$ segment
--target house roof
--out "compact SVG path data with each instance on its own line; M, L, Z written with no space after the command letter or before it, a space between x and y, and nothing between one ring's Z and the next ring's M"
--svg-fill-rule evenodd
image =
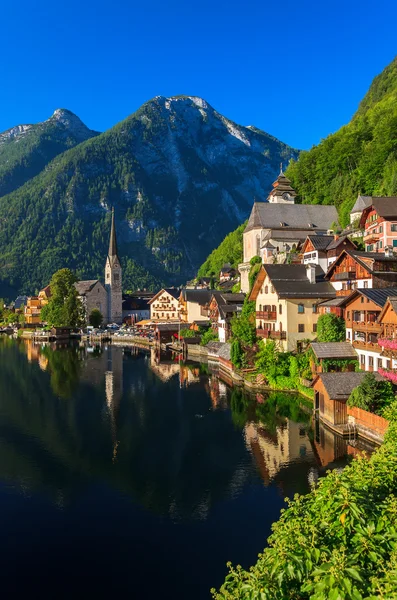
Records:
M184 301L189 302L203 306L207 304L210 300L214 291L207 288L201 289L185 289L187 288L181 290L181 294Z
M51 295L51 286L49 285L45 286L39 293L44 293L46 297L50 297Z
M332 235L309 235L308 237L307 235L307 240L311 242L313 246L316 250L321 250L325 251L328 247L330 243L334 240L334 236Z
M360 295L362 295L381 307L385 305L388 297L393 296L397 296L397 287L388 287L384 288L362 288L355 290L348 296L342 297L342 301L343 305L347 305L351 301L358 297Z
M372 205L373 207L381 217L392 217L397 218L397 197L372 197L372 203L367 207L368 209Z
M149 310L150 306L149 305L148 299L142 298L141 298L128 297L123 300L122 305L122 309L123 311L132 310Z
M321 380L331 400L347 400L354 389L361 384L364 378L367 373L363 372L339 372L335 373L323 373L318 376ZM373 373L377 380L382 380L382 377L377 373Z
M212 291L211 296L211 300L213 296L216 300L218 305L239 304L243 304L245 297L245 293L231 293L219 291Z
M90 292L97 283L100 283L98 279L94 280L91 280L79 281L74 284L75 287L79 296L83 296Z
M321 343L317 342L313 342L311 346L316 357L320 359L334 358L338 359L351 358L357 358L357 354L353 346L348 342L327 342Z
M230 360L231 356L231 344L227 343L225 343L219 348L218 353L218 357L220 357L226 360Z
M252 209L251 214L245 232L255 229L279 229L288 227L294 229L314 229L327 231L333 222L338 222L338 215L335 206L315 205L275 204L264 202L255 202Z
M355 247L357 246L349 239L348 235L343 235L341 236L333 239L327 248L327 251L333 249L337 248L338 246L342 244L346 244L347 241Z
M307 274L307 265L297 264L292 265L282 264L276 264L268 265L266 264L261 266L269 277L277 293L280 298L333 298L337 295L331 283L324 279L324 272L319 265L315 265L315 283L310 283Z
M389 302L394 312L397 314L397 296L389 296L378 317L378 322L382 322L383 317L387 309Z
M339 306L345 301L347 297L341 296L342 297L337 297L320 303L318 306L322 307L325 306Z
M366 208L372 204L372 198L371 196L367 196L359 195L351 211L351 214L361 212Z
M180 295L180 289L178 288L163 288L158 292L153 296L153 297L149 299L149 305L163 293L167 293L173 297L173 298L178 299Z
M235 304L224 304L218 306L219 310L220 317L224 320L237 313L238 309L237 305Z

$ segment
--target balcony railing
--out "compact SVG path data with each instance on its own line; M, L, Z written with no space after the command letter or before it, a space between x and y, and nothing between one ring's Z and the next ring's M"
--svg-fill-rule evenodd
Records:
M377 343L378 342L373 342L369 341L367 342L364 340L353 340L353 347L363 350L370 350L375 351L380 353L381 349Z
M352 271L347 271L339 273L335 273L333 277L334 281L345 281L352 280L356 278L356 271L354 270L350 270Z
M257 329L256 332L258 337L262 337L262 338L286 340L286 332L284 331L276 331L261 329Z
M382 331L382 327L379 323L371 321L353 321L352 324L352 328L355 330L363 331L368 332L379 333Z
M256 311L256 318L258 319L262 319L271 321L275 321L277 318L277 312L273 311Z

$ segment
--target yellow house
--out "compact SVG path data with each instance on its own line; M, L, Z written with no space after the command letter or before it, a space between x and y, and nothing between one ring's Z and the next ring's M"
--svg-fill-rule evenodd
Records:
M162 322L167 321L178 321L180 318L180 307L179 300L180 290L176 288L164 288L158 292L155 296L148 301L150 308L150 318L153 320Z
M319 266L295 264L294 265L280 264L266 265L261 266L249 297L256 305L256 323L257 335L265 339L274 339L280 341L280 348L284 351L293 351L301 349L303 340L312 340L316 338L318 314L318 304L323 301L335 297L335 291L332 285L324 279L324 272Z
M182 289L179 299L181 320L187 323L192 323L196 321L209 321L209 314L208 307L214 290L204 289Z
M48 302L51 296L50 286L48 285L39 292L38 296L28 297L26 306L25 307L25 324L37 324L41 323L41 310Z

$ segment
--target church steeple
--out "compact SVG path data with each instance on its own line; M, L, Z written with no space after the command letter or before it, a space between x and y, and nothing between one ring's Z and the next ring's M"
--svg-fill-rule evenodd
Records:
M108 256L113 263L114 259L118 259L117 239L116 234L115 223L114 206L112 209L111 225L111 229L109 245Z
M118 254L114 208L112 208L111 224L111 228L108 253L105 266L105 285L108 295L108 304L107 319L108 323L122 323L122 272L121 263Z

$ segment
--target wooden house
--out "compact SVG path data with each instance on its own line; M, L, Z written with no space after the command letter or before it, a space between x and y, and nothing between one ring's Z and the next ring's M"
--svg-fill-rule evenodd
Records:
M320 265L322 269L326 272L330 266L342 252L344 250L356 250L356 246L347 236L329 235L309 235L303 244L301 252L302 261L303 265L308 263Z
M397 197L372 197L371 203L363 209L360 220L360 227L364 229L364 241L367 252L385 252L386 248L397 248Z
M377 288L390 287L397 283L397 257L393 256L388 256L381 253L368 253L348 250L344 250L330 267L326 276L333 286L336 291L336 296L347 296L356 289Z

